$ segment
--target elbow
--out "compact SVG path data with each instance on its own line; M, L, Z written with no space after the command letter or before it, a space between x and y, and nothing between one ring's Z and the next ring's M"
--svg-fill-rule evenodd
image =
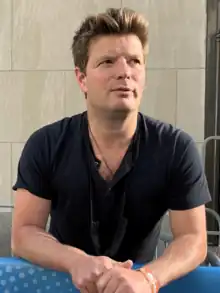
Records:
M204 250L202 254L200 256L199 261L199 265L201 265L204 261L205 263L205 261L207 257L207 250L208 249Z
M12 233L11 240L11 252L12 256L20 257L21 256L20 253L20 245L18 244L21 244L21 236L20 238L19 233Z
M197 233L195 234L191 234L185 235L179 239L183 246L183 242L185 242L185 247L186 251L189 251L189 248L191 253L188 253L189 257L194 265L192 265L196 267L199 266L206 260L207 256L208 247L207 245L207 241L206 237L203 236L205 235L200 235ZM185 240L185 241L183 240L184 238Z
M202 241L199 241L197 246L196 247L197 255L198 265L200 265L206 260L207 256L208 248L207 241L203 239Z
M22 257L22 252L23 250L28 237L30 236L30 231L27 230L26 227L20 227L16 229L12 229L11 240L11 254L14 256L18 257Z

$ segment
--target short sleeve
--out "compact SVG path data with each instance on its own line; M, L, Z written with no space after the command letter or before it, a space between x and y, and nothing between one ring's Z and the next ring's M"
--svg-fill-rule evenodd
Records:
M169 209L174 210L185 210L194 208L207 203L211 201L211 198L201 158L195 143L191 138L183 132L177 140L172 162L171 166L170 179L168 190L169 194Z
M45 132L42 128L31 135L25 145L18 163L17 176L16 182L12 188L16 190L20 188L25 189L35 195L46 199L50 199L51 195L49 185L50 187L49 164L48 166L49 160Z

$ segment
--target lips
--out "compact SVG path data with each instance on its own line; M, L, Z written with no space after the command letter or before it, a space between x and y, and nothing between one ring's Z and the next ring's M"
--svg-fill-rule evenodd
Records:
M113 91L121 91L126 92L131 91L133 90L127 87L118 87L112 90Z

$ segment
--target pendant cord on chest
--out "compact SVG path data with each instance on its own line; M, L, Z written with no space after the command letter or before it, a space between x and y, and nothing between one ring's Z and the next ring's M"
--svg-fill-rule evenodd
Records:
M88 127L90 135L90 136L99 152L101 156L101 160L105 165L110 173L111 177L113 178L114 173L110 167L109 166L103 155L101 150L97 142L97 141L94 136L91 129L89 124L88 123Z

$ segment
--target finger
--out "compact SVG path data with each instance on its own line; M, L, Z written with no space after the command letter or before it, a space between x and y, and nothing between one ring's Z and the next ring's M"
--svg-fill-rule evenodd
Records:
M133 265L133 262L131 260L127 260L127 261L120 263L120 266L128 269L131 269Z
M98 293L103 293L105 288L110 280L112 276L111 271L111 269L107 271L102 275L101 275L99 279L97 280L96 285Z
M115 293L115 292L120 285L120 282L118 278L113 276L111 276L111 277L108 283L107 283L105 288L104 289L103 293Z
M84 288L80 288L80 293L89 293L88 289L85 287Z
M132 260L128 260L124 262L113 261L113 265L116 266L118 266L126 268L132 268L133 265L133 261Z
M94 282L90 282L86 284L86 288L88 292L89 293L98 293L98 291L95 283Z
M114 292L115 293L123 293L128 291L123 289L125 288L119 284Z

